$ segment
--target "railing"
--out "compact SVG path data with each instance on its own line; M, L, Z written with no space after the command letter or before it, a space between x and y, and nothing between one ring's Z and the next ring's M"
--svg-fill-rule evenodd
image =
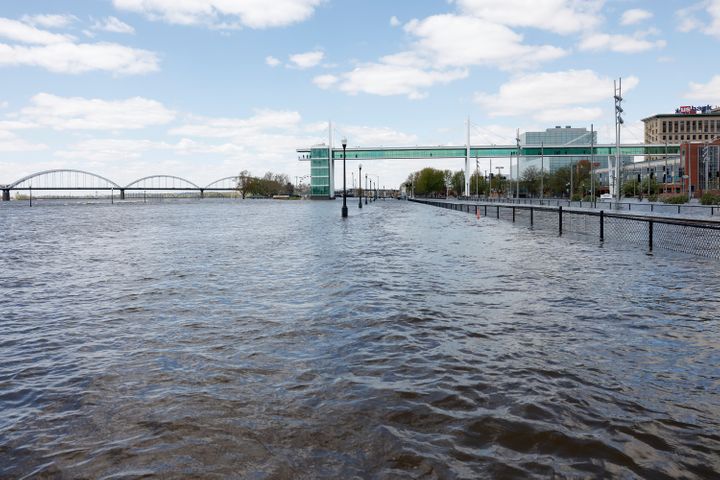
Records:
M523 223L534 229L553 231L561 236L567 233L603 242L629 244L647 247L649 252L659 248L696 255L720 259L720 222L689 219L679 219L590 210L567 209L562 206L541 206L502 204L495 202L462 203L457 202L417 199L409 199L414 202L453 210L481 216Z
M590 208L619 211L629 211L643 213L676 214L681 214L703 216L711 216L720 215L720 206L693 205L683 204L645 203L635 202L593 201L571 201L567 199L548 198L544 199L530 198L506 198L464 197L460 196L457 200L470 201L478 201L492 203L508 203L518 205L558 206L582 208Z

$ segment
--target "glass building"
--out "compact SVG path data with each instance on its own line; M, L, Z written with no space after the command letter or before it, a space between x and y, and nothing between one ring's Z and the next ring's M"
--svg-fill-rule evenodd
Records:
M552 174L559 169L583 161L591 161L590 155L574 156L553 156L558 147L584 146L589 147L591 143L597 146L597 131L592 132L586 128L578 128L557 126L540 132L525 132L520 135L521 147L535 147L544 146L544 158L522 158L520 168L521 174L526 168L533 166L539 170L543 170ZM595 155L596 168L608 168L608 157L604 155ZM633 163L633 157L625 155L620 157L623 165Z

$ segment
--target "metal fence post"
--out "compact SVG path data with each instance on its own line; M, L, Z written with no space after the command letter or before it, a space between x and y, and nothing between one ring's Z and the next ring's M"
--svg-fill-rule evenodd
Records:
M484 214L487 218L487 205L484 205Z
M559 229L559 235L562 236L563 230L563 223L562 210L562 206L559 206L558 209L558 215Z
M530 210L530 222L531 228L534 224L534 208L531 207Z
M648 237L649 247L649 251L652 252L653 250L653 225L654 223L651 219L648 224L649 224L649 229L648 233L649 239Z
M497 208L496 217L498 220L500 217L500 207L499 205L495 208Z
M515 218L516 210L514 206L512 208L512 221L515 222Z
M604 241L604 212L602 209L600 212L600 241Z

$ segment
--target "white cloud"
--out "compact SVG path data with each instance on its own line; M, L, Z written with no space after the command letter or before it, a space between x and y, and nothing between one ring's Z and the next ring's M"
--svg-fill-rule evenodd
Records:
M117 9L141 13L153 20L161 20L168 23L184 25L206 25L218 28L234 28L247 27L257 29L285 26L306 20L313 14L316 7L321 4L323 0L184 0L180 1L166 0L113 0L114 5Z
M689 83L689 91L683 96L687 99L702 102L710 102L714 104L720 105L720 75L715 75L705 84L693 82Z
M48 45L68 42L72 40L72 36L57 34L36 28L20 21L0 17L0 37L19 42L29 44Z
M399 26L401 23L397 17L396 16L392 16L390 19L389 24L390 22L390 26L395 27Z
M0 66L36 66L58 73L77 74L95 70L104 71L127 75L143 74L159 70L157 54L149 51L136 49L113 43L71 43L67 42L38 46L29 46L9 45L0 43Z
M336 75L326 74L324 75L320 75L313 78L313 83L317 86L322 89L328 89L337 83L339 79Z
M566 34L580 32L596 27L601 20L600 12L605 0L586 0L582 1L574 0L450 0L457 4L461 12L495 23L515 27L531 27L561 34Z
M513 68L518 62L525 66L556 59L568 54L564 49L547 45L536 46L523 44L523 36L502 25L482 19L458 15L447 14L432 16L422 20L412 20L405 25L404 29L417 38L414 50L428 59L429 63L443 67L461 67L475 65L488 65Z
M588 120L600 117L602 110L591 105L600 102L607 102L611 100L613 89L613 80L606 77L600 77L592 70L569 70L557 72L528 74L516 77L501 86L499 92L495 94L479 93L475 94L475 101L486 109L490 116L531 116L540 121ZM635 76L623 79L623 91L628 91L636 87L639 81Z
M294 67L302 69L312 68L320 64L325 56L324 52L320 51L310 51L304 53L294 54L289 56L290 61Z
M649 33L654 33L653 30L648 32L638 32L632 36L620 34L592 33L584 37L579 46L580 50L605 51L611 51L619 53L639 53L654 49L664 48L666 45L666 41L661 39L657 40L649 40L645 38Z
M273 67L280 65L281 61L278 59L272 56L267 56L265 59L265 63L270 66Z
M643 21L649 19L653 17L652 13L646 10L642 9L629 9L622 14L620 22L621 25L632 25Z
M430 16L422 20L415 19L405 24L404 30L415 39L409 50L382 57L379 61L359 64L354 70L334 76L340 80L332 83L330 76L316 77L315 84L325 89L333 84L342 91L350 94L365 93L380 95L404 95L414 100L427 96L427 89L435 85L444 84L467 77L471 66L491 66L508 69L525 68L562 57L568 53L563 49L548 45L527 45L523 43L523 37L505 26L482 19L468 16L447 14Z
M171 129L169 133L173 135L223 138L251 136L263 130L294 129L301 123L301 115L297 111L282 110L256 109L253 116L247 119L229 118L207 118L201 117L193 118L194 122Z
M39 127L47 127L57 130L117 130L140 129L156 125L163 125L174 119L176 113L163 106L160 102L140 97L114 101L76 97L61 97L46 93L40 93L32 97L30 106L22 109L17 116L23 123Z
M81 141L71 145L66 149L56 151L55 156L68 159L81 159L102 162L142 158L147 152L158 151L170 152L180 155L218 154L223 155L237 155L246 151L243 147L229 143L217 145L208 144L188 139L182 139L176 143L172 143L142 139L104 139L100 138Z
M426 96L425 89L437 84L445 84L468 76L468 71L464 69L458 69L445 71L429 70L406 65L382 63L370 63L361 65L349 72L342 74L342 80L339 84L340 90L353 95L360 93L365 93L383 96L404 95L411 99L420 99Z
M0 130L0 152L24 152L46 150L48 147L44 144L38 144L27 141L18 137L13 133L8 131Z
M95 21L92 27L93 30L97 30L115 33L130 34L134 34L135 30L132 26L125 23L113 16L111 16L104 19Z
M386 127L354 126L342 126L342 131L346 135L353 145L402 146L416 145L418 141L417 135L404 133L391 128Z
M8 107L9 105L10 104L6 101L0 101L0 109L3 109Z
M679 10L676 13L679 20L678 30L685 32L698 31L702 33L720 38L720 0L704 0Z
M159 70L156 53L112 43L76 43L75 38L71 36L52 33L15 20L0 17L0 38L5 38L27 45L0 43L0 66L37 66L53 72L76 74L94 70L107 71L119 74L142 74ZM112 24L110 28L117 28L118 24Z
M37 15L24 15L21 19L23 22L31 25L39 25L48 28L63 28L67 27L78 20L77 16L66 14L41 14Z

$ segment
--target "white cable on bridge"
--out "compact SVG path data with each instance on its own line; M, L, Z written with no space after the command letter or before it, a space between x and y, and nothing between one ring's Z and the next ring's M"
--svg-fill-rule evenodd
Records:
M488 134L496 137L500 139L505 144L511 144L514 142L507 142L508 138L503 137L500 135L490 130L486 130L485 128L471 122L470 125L480 134L486 135Z

